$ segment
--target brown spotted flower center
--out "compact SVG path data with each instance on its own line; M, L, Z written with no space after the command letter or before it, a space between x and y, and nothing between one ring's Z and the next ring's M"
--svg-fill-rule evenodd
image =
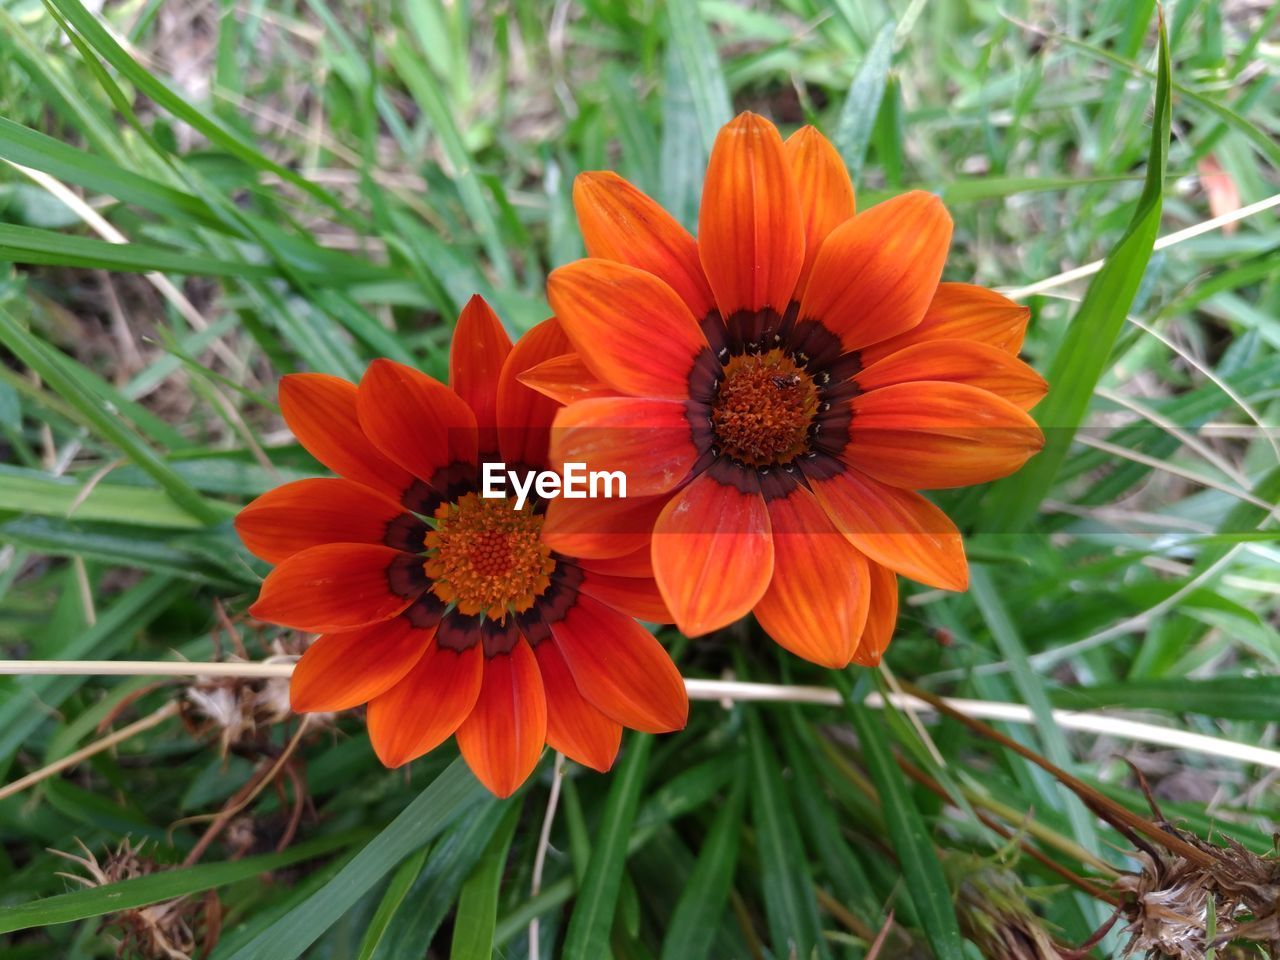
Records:
M483 614L494 620L502 620L510 612L524 612L548 588L555 561L541 538L542 516L528 507L516 511L510 498L482 498L472 492L435 510L436 526L425 535L427 556L424 569L433 582L430 590L445 603L454 603L463 615Z
M818 389L811 376L784 351L775 349L764 353L735 355L728 360L711 408L711 421L716 444L723 454L749 466L768 467L789 462L807 451L810 429L819 407Z

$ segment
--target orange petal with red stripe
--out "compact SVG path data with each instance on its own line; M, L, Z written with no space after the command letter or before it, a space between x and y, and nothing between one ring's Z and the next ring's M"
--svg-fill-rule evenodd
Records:
M551 460L558 468L567 463L585 464L585 471L620 471L625 475L627 496L650 496L668 492L684 480L698 455L683 403L673 400L624 397L589 399L562 408L556 417L553 428Z
M784 498L772 499L768 504L775 555L773 577L753 611L765 631L784 648L802 658L829 668L843 668L849 664L864 628L869 604L869 578L866 558L834 529L813 495L801 486Z
M415 369L388 359L377 359L369 365L360 383L357 404L361 428L385 456L427 483L439 469L457 461L474 463L477 455L476 417L469 406L453 390Z
M782 314L794 295L805 255L800 200L781 138L772 123L753 113L743 113L721 129L714 143L705 178L699 216L698 243L700 259L722 315L727 316L739 310L757 310L768 307Z
M982 483L1011 474L1043 446L1043 435L1033 419L1016 406L990 392L960 383L924 381L888 386L854 398L851 440L843 455L850 464L884 483L909 489L941 489Z
M546 741L547 725L547 701L537 662L527 643L518 641L509 653L486 659L482 686L474 708L456 733L462 755L477 778L495 795L504 798L515 792L535 769Z
M417 594L405 589L403 595L392 590L389 574L394 565L412 564L413 557L382 545L328 544L309 548L284 560L264 580L259 598L248 610L255 619L317 633L339 632L363 627L389 619L406 609ZM419 572L425 584L425 573Z
M309 647L298 662L290 680L290 697L292 709L297 712L328 712L348 709L366 703L383 694L403 679L426 652L435 631L415 629L404 616L391 620L358 630L323 635Z
M561 404L520 382L520 375L554 357L562 356L572 349L558 319L549 318L530 329L517 341L502 370L498 387L499 446L506 462L542 468L548 465L548 448L551 424Z
M541 642L534 650L546 694L547 704L547 742L549 746L585 766L604 773L611 768L619 748L622 728L620 724L600 711L582 696L565 661L554 642Z
M472 408L479 430L479 448L487 452L497 452L496 418L497 414L497 390L500 372L512 348L511 340L498 317L481 296L474 295L460 313L452 338L449 367L449 386Z
M668 285L683 300L695 317L702 318L714 309L715 303L703 272L695 240L670 214L636 187L613 172L583 172L574 181L573 200L588 256L629 264L654 275Z
M664 496L651 497L630 497L616 500L604 499L571 500L557 498L550 501L544 519L542 538L551 548L565 555L580 558L623 558L641 549L648 550L654 525L668 498Z
M1031 310L992 290L966 283L945 282L939 284L921 322L906 332L863 349L861 359L865 366L915 343L944 339L970 340L988 344L1011 354L1016 354L1021 348Z
M626 395L680 399L688 395L688 380L697 354L710 348L694 316L673 289L653 275L633 267L611 261L587 259L556 269L547 280L547 296L565 331L584 363L605 383Z
M580 594L563 619L551 624L553 637L582 695L598 709L627 727L651 733L663 733L683 728L687 720L688 700L682 678L666 651L656 638L633 620L594 598Z
M773 573L774 552L767 509L760 493L744 494L704 473L673 497L658 517L653 536L653 559L655 578L680 630L691 637L723 627L745 615L765 592Z
M802 293L822 242L833 229L855 214L855 197L854 188L843 160L833 145L814 126L806 126L799 129L785 141L786 154L798 192L805 237L805 258L796 289Z
M389 536L395 538L394 547L406 547L415 530L425 535L425 527L397 503L368 487L339 478L313 478L288 483L267 492L248 504L235 518L235 527L246 547L257 556L270 563L277 563L305 549L327 543L386 543ZM421 547L421 534L415 546Z
M585 364L577 353L569 353L542 362L520 374L518 381L560 404L569 404L579 400L618 395L616 391L598 378Z
M871 600L865 628L853 657L853 662L866 667L874 667L878 665L893 636L898 613L898 589L896 576L888 569L873 562L869 564L871 583Z
M839 337L846 351L857 350L915 327L924 315L938 285L952 234L952 221L938 197L921 191L913 191L883 202L854 216L831 232L820 249L802 299L799 317L816 319Z
M407 675L391 689L371 701L368 711L368 727L371 742L378 757L386 767L396 768L430 751L454 734L473 711L480 693L485 663L479 643L463 651L440 647L433 639L425 652Z
M873 560L907 577L937 588L959 591L968 587L968 569L961 535L949 518L936 506L919 494L881 483L852 468L846 468L843 472L826 479L810 479L810 484L821 506L836 528L853 546Z
M413 482L412 474L385 457L363 433L357 417L357 386L339 378L323 374L305 373L284 376L279 384L279 401L283 417L297 439L320 463L344 477L388 494L398 501Z
M665 624L673 622L673 618L655 582L652 577L615 576L586 569L583 582L579 589L625 614L646 622Z
M1015 356L994 346L972 341L947 339L928 341L910 345L867 366L854 377L859 387L868 391L895 384L923 380L963 383L994 393L1024 410L1033 407L1047 393L1048 385L1036 371Z

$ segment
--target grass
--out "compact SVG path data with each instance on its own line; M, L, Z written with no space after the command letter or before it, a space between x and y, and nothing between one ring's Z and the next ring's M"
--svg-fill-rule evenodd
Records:
M759 109L785 128L818 123L854 170L862 207L913 186L940 192L957 224L947 277L1014 289L1106 256L1099 275L1036 295L1025 356L1050 378L1047 452L1011 481L937 498L967 532L976 589L945 596L908 585L887 674L835 677L775 653L747 623L673 648L685 675L845 686L851 713L815 706L695 703L685 733L630 741L608 777L568 767L536 893L532 878L553 778L551 758L512 801L487 800L444 747L402 775L378 767L355 716L313 730L281 761L298 728L261 680L183 687L127 678L0 677L0 781L12 782L177 699L188 705L174 718L0 804L0 951L7 959L111 957L123 935L138 956L158 956L149 924L218 958L527 957L535 917L541 957L731 957L996 956L981 930L1030 923L1063 945L1085 944L1113 909L1093 892L1136 865L1131 837L1093 814L1051 772L968 726L858 708L860 697L897 677L934 693L1028 704L1039 723L1003 732L1123 808L1149 815L1137 768L1167 814L1204 838L1228 836L1263 855L1280 818L1274 774L1219 757L1061 731L1050 707L1103 708L1245 743L1276 746L1280 576L1269 506L1280 498L1274 418L1280 403L1280 227L1273 209L1152 253L1152 240L1214 217L1203 179L1216 164L1245 205L1277 194L1276 9L1241 1L1178 0L1163 8L1169 48L1161 57L1155 3L778 2L514 4L110 3L99 17L74 0L0 0L0 547L0 655L14 658L137 659L296 652L298 638L266 631L243 616L263 569L239 547L228 519L253 494L318 469L285 432L274 403L276 379L296 369L355 376L372 356L393 356L442 377L453 317L472 292L488 297L516 334L545 317L545 273L582 254L568 191L579 170L616 168L692 225L710 137L737 109ZM75 852L74 837L111 871L108 884L82 888L57 873L87 873L48 850ZM1031 918L998 909L1002 891L1043 889ZM126 836L156 872L130 879L117 849ZM1093 955L1113 956L1125 938L1113 931ZM146 910L181 893L175 914ZM960 869L977 859L1002 879Z

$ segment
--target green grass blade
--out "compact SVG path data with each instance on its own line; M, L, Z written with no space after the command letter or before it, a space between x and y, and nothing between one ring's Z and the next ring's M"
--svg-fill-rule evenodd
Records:
M591 854L566 935L563 955L568 957L598 958L606 955L626 863L628 842L636 816L653 741L652 735L635 734L630 737L621 763L617 768L595 836Z
M512 803L499 828L493 835L480 861L471 875L463 885L457 903L450 960L491 960L493 953L499 895L508 853L520 815L520 804Z
M815 950L819 956L828 956L828 951L820 933L813 879L802 852L803 848L793 809L786 795L777 759L757 710L748 710L747 718L752 814L758 840L761 884L763 888L766 918L773 948L777 955L809 957Z
M166 462L138 436L121 423L113 411L87 393L58 365L49 361L42 351L40 342L16 323L10 315L0 309L0 341L47 382L49 386L74 406L84 425L120 449L125 456L153 477L179 507L204 523L216 523L224 518L224 513L212 505L188 483L170 468Z
M884 94L894 51L895 23L890 19L880 29L858 68L848 89L832 139L855 183L859 177Z
M740 773L712 823L699 852L698 860L686 883L663 939L661 960L696 960L709 956L716 936L715 919L723 915L733 883L733 876L737 864L745 783Z
M266 956L276 960L296 960L383 877L405 858L436 836L468 807L482 799L483 790L460 758L447 768L322 888L262 934L233 954L231 960L257 960Z
M988 497L988 520L1002 530L1017 531L1029 523L1052 484L1069 451L1076 430L1084 420L1094 389L1108 365L1110 350L1120 332L1143 277L1159 227L1171 121L1171 76L1167 39L1162 19L1159 32L1159 69L1155 95L1155 110L1144 187L1130 224L1090 286L1045 376L1050 385L1049 394L1036 410L1036 417L1046 432L1046 447L1017 474L994 485Z
M876 717L852 700L849 679L843 672L833 672L833 677L845 700L845 709L855 728L867 767L878 794L890 841L899 861L904 881L926 936L937 960L961 960L965 955L948 884L931 837L908 789L904 775L894 760L889 742Z
M0 907L0 934L21 930L76 921L137 908L183 896L187 896L246 880L339 850L355 842L360 834L345 833L300 843L283 852L248 858L233 862L206 864L160 872L115 883L76 891L14 906Z
M400 865L392 877L374 915L365 931L356 960L372 960L396 914L403 904L407 895L421 873L429 851L426 846Z

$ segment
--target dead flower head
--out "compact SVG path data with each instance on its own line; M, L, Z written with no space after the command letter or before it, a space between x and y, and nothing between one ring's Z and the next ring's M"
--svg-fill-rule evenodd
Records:
M217 903L206 899L179 898L143 907L129 909L104 917L102 928L120 931L119 953L154 960L190 960L211 950L218 937ZM153 860L143 854L143 843L135 847L127 837L101 864L93 853L77 839L84 856L56 850L49 851L77 865L84 873L61 873L57 874L90 888L102 886L151 874L162 868ZM204 927L203 945L199 943L197 931Z
M944 862L954 890L957 915L966 937L978 945L983 956L995 960L1061 960L1064 956L1046 929L1044 923L1031 906L1046 899L1045 893L1024 886L1016 873L988 859L957 853L948 856Z

